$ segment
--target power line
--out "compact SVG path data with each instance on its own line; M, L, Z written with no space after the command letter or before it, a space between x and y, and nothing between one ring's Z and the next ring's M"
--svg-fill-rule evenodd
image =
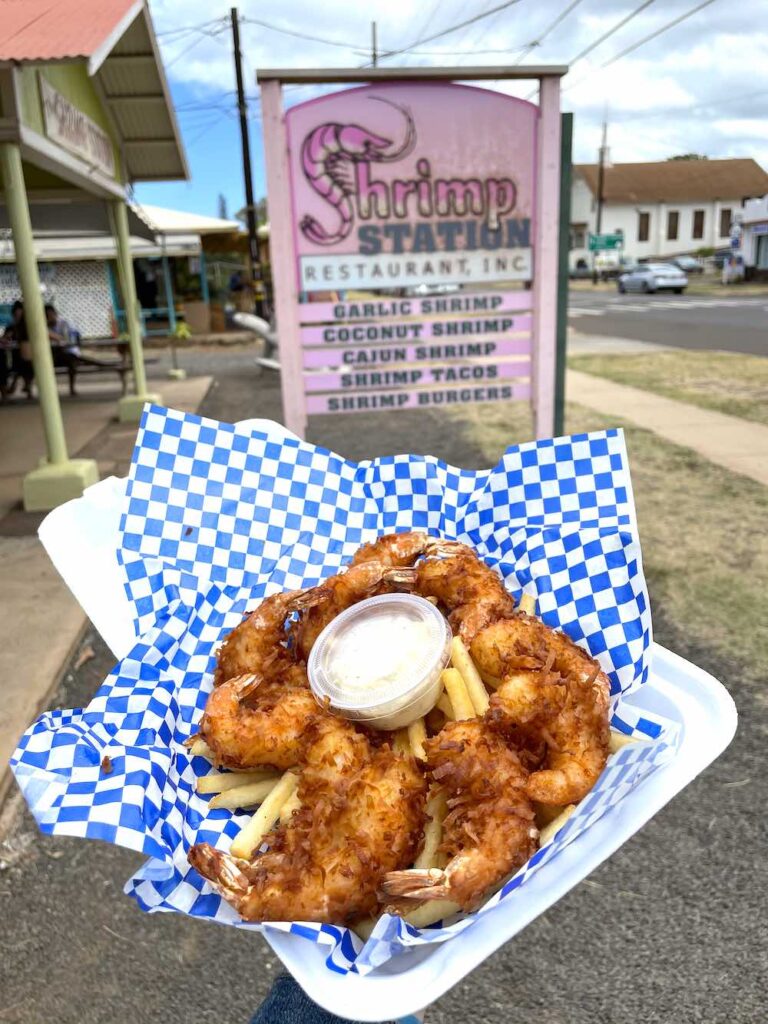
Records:
M571 68L580 60L589 54L611 36L617 32L656 1L654 0L645 0L638 7L623 18L591 44L574 57L570 63Z
M201 42L208 38L217 39L218 35L223 32L226 26L222 25L216 32L197 30L200 34L195 37L192 42L178 53L169 61L165 65L166 69L171 67L175 64Z
M157 38L163 38L172 35L184 34L207 28L207 27L222 23L224 19L220 17L215 19L189 26L182 26L155 33Z
M428 36L417 39L407 46L381 54L380 57L392 57L412 50L421 44L431 42L477 22L496 13L521 2L521 0L505 0L505 2L438 32Z
M355 50L361 48L359 43L352 44L313 35L275 25L271 23L255 18L249 17L241 17L241 23L255 24L266 29L298 38L341 48L348 50ZM370 53L369 49L364 53Z
M515 65L520 64L524 59L532 50L541 45L545 38L583 1L581 0L573 0L548 26L538 37L522 48L522 52L512 63Z
M569 84L566 88L570 89L576 87L597 72L606 68L677 25L689 18L714 2L716 0L706 0L688 11L674 19L652 33L621 51L602 64L599 68L594 68L588 72L574 83ZM646 7L649 1L646 0Z
M633 52L646 43L656 38L660 35L679 24L708 6L715 2L715 0L706 0L698 5L632 45L610 59L601 66L601 69L607 67L623 57Z

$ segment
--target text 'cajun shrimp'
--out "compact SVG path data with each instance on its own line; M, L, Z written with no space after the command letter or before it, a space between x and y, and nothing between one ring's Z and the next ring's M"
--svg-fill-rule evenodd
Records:
M441 786L447 795L449 812L443 822L443 842L440 849L450 858L445 868L412 869L388 873L382 884L382 892L391 897L405 897L418 900L449 899L469 911L489 892L525 863L536 849L538 833L534 823L534 810L525 788L527 775L515 753L480 719L448 723L439 734L426 742L427 766L434 784Z
M547 804L577 803L589 792L604 768L609 753L610 725L609 681L596 662L564 633L555 631L537 619L519 615L490 625L478 634L471 646L471 655L482 672L502 680L493 695L487 716L490 723L503 731L510 726L527 746L544 741L544 762L529 778L526 789L533 800Z
M443 542L443 551L448 557L428 558L411 569L393 569L384 574L385 581L408 589L424 597L435 598L441 607L448 612L448 619L454 631L460 635L465 644L469 645L477 632L495 620L511 615L514 609L514 600L505 588L502 580L496 572L479 559L469 547L455 542ZM442 553L437 543L432 551L437 554Z
M306 214L300 222L300 230L309 241L319 245L334 245L349 236L354 220L354 211L351 197L357 193L356 166L364 162L391 162L404 158L412 149L416 139L415 126L410 111L381 97L369 97L400 110L406 120L406 131L403 143L392 150L392 140L379 136L356 124L329 123L318 126L304 140L301 151L301 166L307 180L314 191L329 203L339 214L340 224L335 232L328 232L312 215Z
M288 821L264 838L269 850L250 861L237 859L206 844L195 845L189 852L189 861L246 920L312 921L346 925L377 910L379 885L386 874L413 862L424 827L426 782L413 758L398 755L387 746L377 749L348 722L321 712L306 730L302 769L297 792L300 805Z

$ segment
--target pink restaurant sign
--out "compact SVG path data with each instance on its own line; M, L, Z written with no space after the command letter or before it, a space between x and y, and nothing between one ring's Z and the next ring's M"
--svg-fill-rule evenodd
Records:
M282 112L279 82L267 79L262 88L273 262L286 425L303 434L308 414L432 407L467 402L534 398L539 437L550 432L554 358L554 303L559 151L557 79L543 81L541 106L486 89L439 81L384 81L323 96ZM538 279L547 263L552 276L552 315L542 317L543 292ZM552 376L546 396L542 374ZM552 210L543 210L543 198L551 200Z

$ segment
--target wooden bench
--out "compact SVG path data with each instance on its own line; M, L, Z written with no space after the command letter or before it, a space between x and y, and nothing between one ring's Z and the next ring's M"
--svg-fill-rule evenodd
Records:
M82 375L100 375L114 373L119 376L122 396L126 393L127 382L126 378L131 369L131 363L121 358L110 360L98 359L89 356L73 355L72 362L69 366L61 365L55 367L56 376L66 376L69 380L70 395L76 395L76 382L78 377Z

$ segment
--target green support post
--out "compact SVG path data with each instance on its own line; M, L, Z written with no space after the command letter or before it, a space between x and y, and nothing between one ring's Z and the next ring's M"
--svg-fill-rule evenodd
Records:
M121 422L139 422L145 403L161 404L162 398L158 393L148 393L143 355L143 345L141 321L134 277L126 206L122 200L111 202L110 209L113 231L116 243L118 272L125 310L126 322L132 364L135 394L127 395L120 399L118 406L118 415Z
M201 246L199 260L201 287L201 295L202 301L209 305L210 303L210 295L207 274L207 266L205 253Z
M561 172L557 312L555 385L555 436L561 436L565 431L564 415L565 397L569 269L568 262L570 243L570 216L573 116L570 112L561 115Z
M36 259L31 222L19 146L14 143L0 143L0 178L4 186L6 204L13 237L17 271L21 287L25 318L39 398L45 438L47 457L39 467L26 475L23 481L23 503L26 511L45 511L81 495L85 488L99 481L96 461L88 459L69 459Z

